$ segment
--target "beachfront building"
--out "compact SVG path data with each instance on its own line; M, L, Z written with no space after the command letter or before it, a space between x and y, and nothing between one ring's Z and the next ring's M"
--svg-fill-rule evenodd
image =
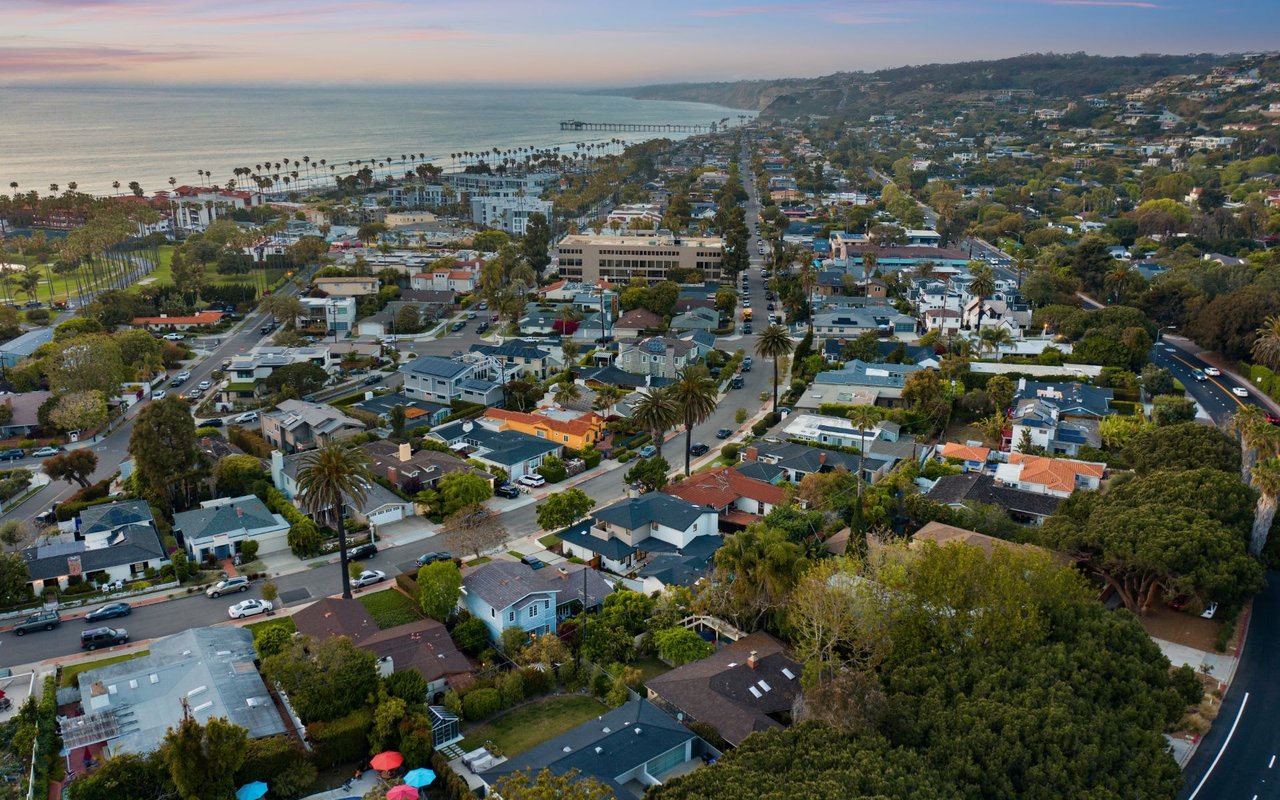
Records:
M570 281L596 282L602 279L625 286L635 276L651 282L666 280L670 270L701 270L703 281L720 282L724 243L721 237L688 237L656 232L642 232L635 235L603 235L575 234L564 237L558 245L557 254L560 277Z
M251 208L254 204L254 193L247 191L182 185L177 187L171 192L157 192L156 197L169 202L175 229L183 232L202 231L213 222L233 210Z
M503 196L475 196L470 198L471 219L474 223L500 229L514 236L523 236L526 232L530 216L538 212L548 219L552 217L553 202L526 196L513 197Z

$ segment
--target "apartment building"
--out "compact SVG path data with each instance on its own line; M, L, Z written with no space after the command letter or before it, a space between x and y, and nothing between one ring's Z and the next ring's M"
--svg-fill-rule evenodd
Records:
M704 281L720 282L724 243L721 237L687 237L648 232L637 235L595 235L577 234L564 237L559 244L557 252L560 276L566 280L593 282L603 279L619 284L627 284L634 276L649 281L664 281L672 269L697 269L702 271Z

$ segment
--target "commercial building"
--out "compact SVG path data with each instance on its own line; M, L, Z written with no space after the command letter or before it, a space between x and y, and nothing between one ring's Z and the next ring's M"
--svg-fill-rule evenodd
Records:
M720 282L724 244L720 237L686 237L660 233L646 232L637 235L593 235L577 234L564 237L558 245L557 253L560 276L566 280L594 282L602 278L618 284L627 284L634 276L652 282L667 279L670 270L701 269L704 281Z

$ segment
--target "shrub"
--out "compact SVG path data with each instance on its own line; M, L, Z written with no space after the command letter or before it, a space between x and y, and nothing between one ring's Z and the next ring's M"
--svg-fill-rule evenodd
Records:
M568 476L567 470L562 460L554 456L548 456L542 465L537 468L537 472L550 483L557 483L565 480Z
M1203 685L1191 665L1184 664L1171 672L1171 684L1186 705L1198 705L1203 698Z
M269 782L274 797L293 798L300 796L315 781L316 771L306 752L286 736L273 736L259 739L251 739L247 743L245 760L236 774L236 783L241 785L255 781Z
M549 671L535 667L526 667L521 669L519 673L522 677L525 697L529 697L544 694L551 689L552 677Z
M244 540L241 544L241 557L244 562L250 562L256 560L257 555L259 548L259 543L255 540Z
M345 716L329 722L314 722L308 726L308 735L314 747L313 752L316 765L322 769L327 769L365 759L368 751L367 739L372 725L372 708L361 708Z
M483 621L477 618L472 618L459 623L452 631L453 640L462 651L474 657L487 647L489 642L489 629Z
M624 449L622 451L616 454L616 460L620 463L625 463L629 461L634 455L628 450Z
M463 715L468 720L476 721L493 715L503 707L502 697L497 689L489 688L481 688L468 693L462 700Z
M314 522L308 518L304 518L298 522L292 524L287 535L287 542L294 555L300 558L309 558L321 554L323 543L323 538Z
M740 454L740 446L735 443L725 444L721 451L722 456L725 461L737 461Z
M420 597L419 586L416 579L416 573L408 572L396 574L395 581L398 587L410 597Z
M438 782L433 789L442 793L445 800L476 800L476 795L471 792L466 782L451 769L447 758L438 751L434 751L431 756L431 767L438 777Z
M518 671L504 673L498 681L497 689L500 695L503 707L508 707L518 704L526 697L525 686L522 674Z
M411 703L426 703L429 685L425 678L415 670L402 670L387 677L384 682L389 694Z
M597 468L603 459L603 455L592 447L587 447L580 455L587 469Z
M234 425L228 428L228 437L230 442L249 454L261 458L270 458L272 447L259 433Z

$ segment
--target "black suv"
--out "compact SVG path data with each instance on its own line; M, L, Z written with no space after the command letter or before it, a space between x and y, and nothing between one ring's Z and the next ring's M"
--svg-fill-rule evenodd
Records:
M494 488L494 495L500 497L511 499L515 499L519 497L521 493L518 487L508 484L504 484Z
M81 649L94 650L100 647L108 647L126 643L128 639L128 631L123 628L102 627L84 630L81 634Z
M348 550L348 559L366 559L374 557L378 553L378 549L376 545L372 543L367 543Z
M709 446L701 442L696 442L691 445L690 450L691 455L696 456L700 456L709 452Z
M17 636L22 636L29 632L44 630L48 631L60 625L61 621L59 613L55 610L37 612L14 626L13 631Z

